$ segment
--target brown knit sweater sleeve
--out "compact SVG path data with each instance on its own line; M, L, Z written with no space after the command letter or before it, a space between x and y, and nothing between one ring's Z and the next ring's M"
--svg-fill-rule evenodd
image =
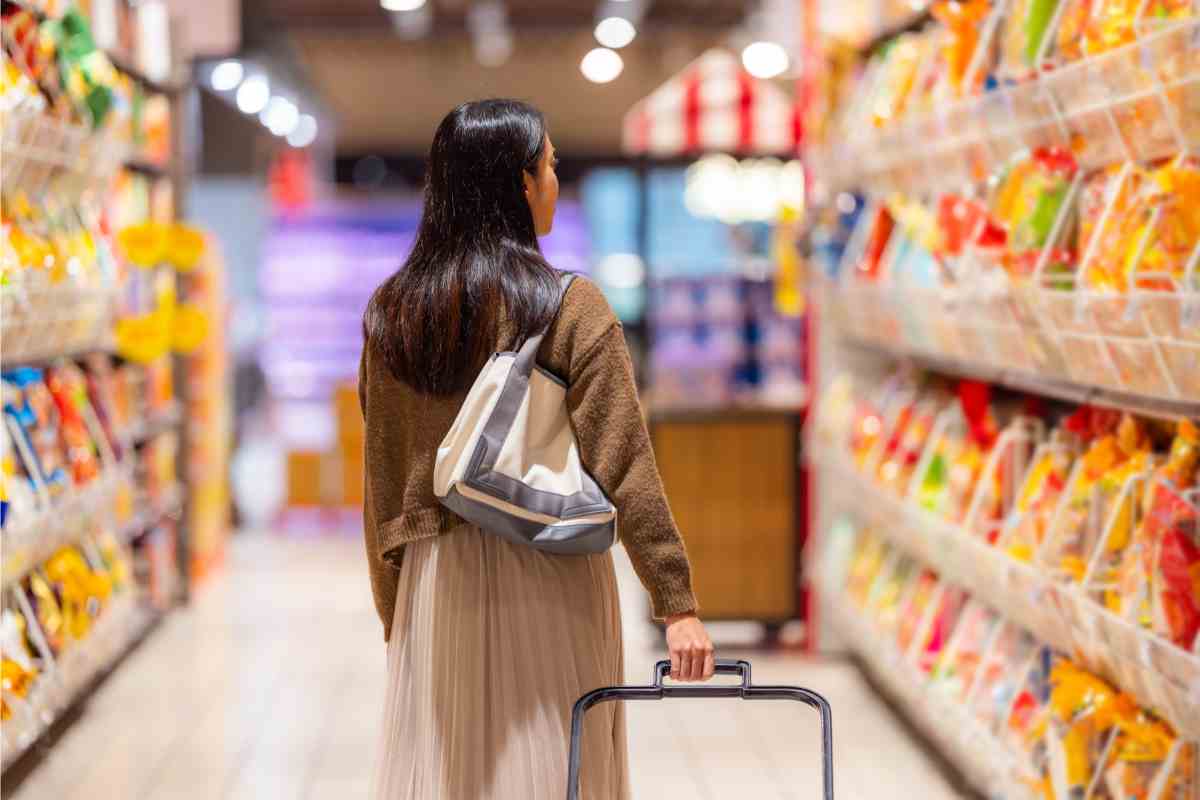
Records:
M363 503L364 540L375 605L384 629L384 640L389 639L399 574L397 559L391 562L384 560L379 539L379 521L391 519L398 512L394 505L399 492L388 490L386 483L381 486L381 482L395 478L385 468L395 462L389 459L380 459L377 450L397 445L395 439L379 442L380 437L404 436L405 430L398 420L390 419L387 425L376 424L375 416L386 413L387 407L371 396L376 382L369 379L368 371L368 345L364 344L359 371L358 391L361 410L365 420L369 420L364 452L364 490Z
M565 315L586 317L578 322L560 319L565 326L579 329L571 338L577 348L569 356L567 404L583 463L616 506L618 531L640 580L649 593L655 618L697 609L691 585L690 566L680 534L668 505L640 407L632 365L621 326L596 286L577 278L570 294L583 299L582 307L564 308Z

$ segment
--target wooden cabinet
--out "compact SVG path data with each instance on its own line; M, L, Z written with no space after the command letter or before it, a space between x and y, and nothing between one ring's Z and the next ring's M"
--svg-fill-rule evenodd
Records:
M730 411L662 411L651 415L651 431L658 463L670 504L685 540L693 568L695 589L704 619L740 619L779 622L798 616L799 556L801 536L798 460L799 412L771 410L734 410Z

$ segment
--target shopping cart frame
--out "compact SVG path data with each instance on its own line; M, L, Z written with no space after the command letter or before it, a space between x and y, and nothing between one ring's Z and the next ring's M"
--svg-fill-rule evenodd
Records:
M671 673L670 661L662 660L655 665L653 684L645 686L618 686L595 689L581 696L573 706L568 772L567 800L578 800L582 734L584 716L589 709L601 703L618 700L659 700L669 697L737 698L751 700L767 700L784 699L797 701L815 708L820 716L822 732L823 796L826 800L833 800L833 763L831 707L824 697L810 690L793 686L753 685L751 681L751 664L744 660L716 660L714 673L740 676L741 684L709 685L667 684L663 681Z

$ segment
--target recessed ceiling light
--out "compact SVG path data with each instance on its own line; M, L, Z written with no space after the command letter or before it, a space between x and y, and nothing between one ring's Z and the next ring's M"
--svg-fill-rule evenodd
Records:
M588 52L581 61L580 69L586 79L595 83L607 83L616 79L621 73L623 69L623 61L620 55L613 50L603 47L599 47Z
M237 60L227 60L219 63L212 70L210 77L210 83L213 89L219 91L229 91L237 87L241 82L244 75L244 66Z
M270 87L267 78L261 75L252 75L244 80L238 88L236 99L238 109L247 114L257 114L265 108L270 98Z
M594 32L595 38L601 45L613 49L619 49L629 44L636 36L636 28L630 20L620 16L610 16L600 21L597 25Z
M785 49L778 43L766 41L757 41L748 45L742 52L742 62L747 71L756 77L766 79L775 77L785 72L789 65L789 58Z
M288 144L296 148L308 147L316 138L318 130L318 126L314 117L308 114L301 114L295 127L287 137Z

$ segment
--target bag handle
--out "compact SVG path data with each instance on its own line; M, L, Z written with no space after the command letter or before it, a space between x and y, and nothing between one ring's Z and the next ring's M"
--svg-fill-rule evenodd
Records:
M536 363L536 356L550 326L548 326L537 334L526 339L518 350L514 366L515 371L527 377L531 375ZM572 273L563 273L560 279L561 290L559 302L559 310L555 316L555 320L561 311L561 305L571 284L576 276Z

